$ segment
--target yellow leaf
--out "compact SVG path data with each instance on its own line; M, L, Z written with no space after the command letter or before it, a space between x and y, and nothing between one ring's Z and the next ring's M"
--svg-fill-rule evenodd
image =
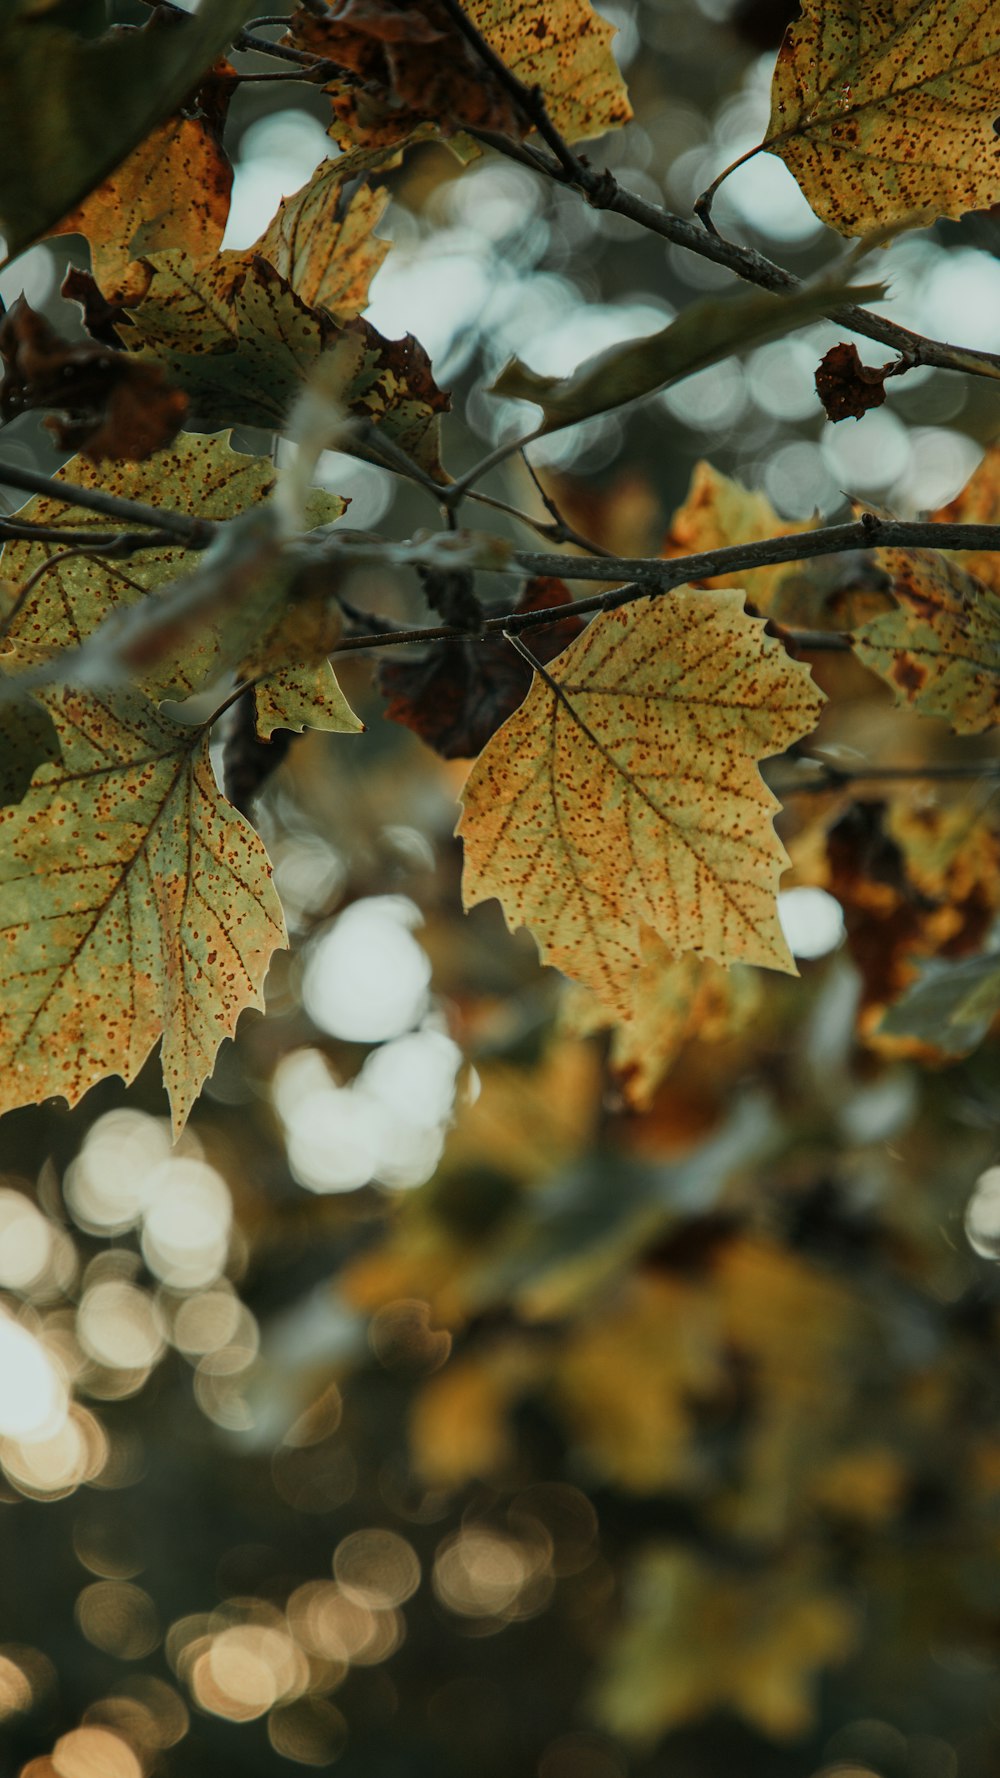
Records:
M776 802L760 777L756 761L780 751L814 727L823 700L802 664L791 661L761 623L746 616L738 593L684 591L601 615L553 664L550 684L536 676L527 700L492 738L467 781L459 830L465 841L464 901L467 908L496 895L511 927L528 926L547 961L591 988L616 1017L631 1017L632 981L642 962L641 929L651 927L674 954L693 952L721 963L750 962L796 973L776 914L776 891L787 857L771 826Z
M274 218L256 244L242 255L231 255L229 263L248 262L258 253L283 277L297 296L310 307L321 307L341 322L359 313L367 304L369 283L389 251L390 241L379 239L373 232L387 205L389 193L360 184L351 192L350 182L357 177L356 159L365 157L342 156L339 160L322 162L304 186L282 202Z
M635 1566L623 1624L612 1644L595 1702L600 1720L615 1735L646 1745L668 1730L727 1706L763 1733L781 1741L803 1734L814 1720L813 1696L817 1671L848 1656L856 1635L856 1617L844 1599L826 1588L819 1576L804 1567L769 1568L766 1583L661 1544L649 1547Z
M204 118L177 116L158 126L101 185L52 229L52 235L84 235L90 244L93 272L104 296L112 303L140 301L150 281L150 269L142 263L142 255L170 248L182 248L195 267L203 267L215 258L222 241L229 212L232 168L215 130Z
M225 1037L232 1034L241 1009L262 1004L262 983L272 953L285 942L283 921L263 844L217 790L205 731L169 722L141 693L128 691L105 698L64 688L45 695L62 748L62 761L41 767L21 805L0 811L0 1005L0 1112L57 1093L74 1103L98 1080L112 1072L132 1081L161 1035L163 1071L176 1129L180 1129Z
M785 160L819 218L845 235L862 235L908 219L918 226L938 216L958 218L968 211L989 206L1000 198L1000 145L993 125L997 114L997 68L1000 55L1000 11L992 0L811 0L804 0L803 15L787 32L776 63L768 134L761 147Z
M747 489L703 460L696 463L685 501L674 514L661 553L666 559L802 532L810 528L805 524L780 518L765 495ZM749 601L761 615L769 615L779 583L795 568L793 564L783 563L716 577L695 584L711 587L742 587Z
M654 1092L689 1041L721 1041L745 1027L760 1004L760 984L755 974L738 966L728 971L698 957L675 958L654 932L643 934L643 961L634 978L632 1003L628 1021L614 1025L610 1062L627 1103L636 1110L646 1110ZM581 993L567 1011L568 1028L583 1035L615 1023L597 1000Z
M969 480L950 503L930 515L936 523L954 523L1000 524L1000 446L995 445L987 450L981 462ZM957 559L964 570L1000 597L1000 553L994 550L960 552Z
M867 623L854 634L853 647L860 660L889 684L899 702L912 704L921 715L945 719L958 734L976 734L1000 723L1000 599L949 557L932 550L896 550L877 551L877 559L891 579L896 608Z

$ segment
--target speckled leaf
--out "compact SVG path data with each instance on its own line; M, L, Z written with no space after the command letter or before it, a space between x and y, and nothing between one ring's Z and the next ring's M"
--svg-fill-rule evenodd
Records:
M119 562L99 557L74 556L57 561L36 580L23 603L0 624L0 638L38 659L84 642L113 610L128 606L175 581L199 560L178 546L164 545ZM148 462L95 466L82 457L74 458L59 474L62 481L212 520L228 520L262 502L274 484L274 472L268 461L234 452L223 437L198 437L182 434L171 447ZM71 524L74 529L108 534L109 520L45 495L29 502L18 516L41 525ZM187 658L152 676L146 689L180 697L201 683L214 641L206 635L200 652L193 645ZM4 544L2 563L5 578L19 588L61 552L56 545L15 540ZM334 502L329 517L343 510L342 503Z
M889 550L877 552L877 560L890 577L897 607L857 630L852 643L860 661L888 682L898 701L911 704L921 715L944 718L957 733L975 734L1000 723L1000 598L949 558L931 550Z
M756 762L783 749L814 727L822 701L804 666L795 662L743 610L739 593L685 591L599 616L550 668L560 694L537 677L527 700L490 741L468 780L459 830L465 840L465 906L497 896L511 928L524 924L534 933L544 959L592 989L616 1017L630 1017L634 973L642 966L642 929L651 927L670 951L796 971L777 919L776 894L786 855L771 826L777 803L761 779Z
M254 248L288 283L297 296L308 305L325 309L339 322L356 315L367 305L369 284L389 250L389 240L380 240L373 232L388 203L388 192L363 185L351 192L350 179L355 170L352 156L322 163L301 189L283 201L269 226Z
M340 610L320 598L305 597L286 607L265 635L242 663L241 677L251 681L276 659L288 663L260 678L253 691L256 732L258 739L268 741L277 728L301 732L308 727L339 733L361 733L365 726L349 706L327 658L342 632Z
M172 382L188 394L199 422L207 427L246 425L281 430L307 375L324 351L336 344L341 347L344 381L341 401L351 412L383 427L393 440L430 470L439 469L438 414L449 402L434 383L426 353L411 336L387 342L360 316L340 328L322 308L310 308L263 256L225 253L200 273L179 252L152 256L154 275L147 298L131 314L125 342L165 368Z
M818 320L838 303L874 301L884 295L884 285L858 286L811 285L785 297L757 291L726 298L705 298L688 306L676 320L651 335L617 344L588 359L565 378L538 373L515 358L506 365L489 392L508 398L534 402L543 409L542 433L551 432L651 394L737 352Z
M775 67L769 128L762 147L784 159L820 219L847 236L864 234L910 219L918 226L938 216L955 217L1000 201L1000 144L994 126L998 111L997 67L1000 60L1000 9L993 0L813 0L804 0L803 15L787 32Z
M262 983L272 953L285 942L282 917L262 842L218 792L204 731L171 723L139 692L123 691L108 699L63 688L45 696L62 745L62 762L42 767L22 804L0 812L0 1111L60 1093L74 1104L93 1083L114 1072L131 1081L161 1035L164 1078L178 1130L243 1007L262 1005Z
M397 144L423 122L431 121L447 135L467 127L489 128L512 134L527 134L531 125L520 118L506 91L442 9L430 3L418 11L399 0L364 0L364 4L338 6L335 16L315 16L315 9L302 7L293 14L290 40L353 70L364 84L330 83L335 122L331 131L342 143ZM494 50L527 88L540 87L552 121L570 142L593 137L626 123L633 114L611 47L616 29L597 14L586 0L467 0L464 8Z
M26 694L20 699L0 702L0 808L20 802L26 793L34 773L42 764L59 758L60 752L58 740L49 712L32 695Z
M574 991L565 1017L568 1028L583 1035L612 1025L611 1066L626 1102L637 1111L648 1108L654 1092L690 1041L717 1042L743 1030L759 1008L761 988L757 973L738 965L727 971L712 962L693 956L676 958L654 933L642 934L642 962L632 980L632 996L629 1018L614 1020L594 996Z
M210 263L220 248L229 212L233 171L216 128L204 117L175 116L157 127L102 184L50 231L55 235L83 234L90 244L93 273L109 303L140 301L151 276L141 256L170 248L182 248L197 267Z
M172 113L253 11L251 0L204 0L195 16L159 11L140 29L118 29L95 39L82 36L47 17L45 6L8 4L0 24L0 224L10 252L15 254L81 202L164 117Z

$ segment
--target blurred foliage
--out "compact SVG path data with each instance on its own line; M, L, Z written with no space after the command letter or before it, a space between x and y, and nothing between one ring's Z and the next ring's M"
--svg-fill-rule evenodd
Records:
M252 1778L332 1765L347 1778L814 1778L995 1778L1000 1759L1000 1220L995 962L978 954L997 914L997 814L979 783L838 788L786 799L791 895L818 895L829 936L795 981L768 974L690 1009L683 980L649 1014L662 1053L621 1054L491 905L460 915L453 803L464 773L380 715L365 667L342 670L347 698L371 723L363 751L334 734L297 738L256 804L297 948L271 969L267 1018L244 1018L175 1149L155 1064L129 1090L105 1081L73 1111L54 1101L0 1121L0 1510L0 1771L4 1778L207 1778L222 1768ZM612 551L683 550L844 514L841 488L910 510L951 499L995 429L996 392L983 382L920 370L843 438L825 420L809 378L837 331L823 324L668 392L640 411L591 419L557 442L539 474L567 518ZM492 440L483 392L512 348L571 332L570 363L718 286L717 270L488 158L464 175L446 148L424 145L391 175L393 248L374 303L425 311L436 375L471 419L449 462L456 474ZM787 6L620 0L612 7L637 119L601 147L624 180L681 208L755 132ZM819 655L824 744L937 762L967 757L940 727L894 709L889 691L849 656ZM790 571L763 571L753 598L818 629L883 607L871 567L835 558L804 588ZM320 114L314 91L262 82L237 94L226 140L245 175ZM805 275L831 252L787 190L754 206L751 175L714 216ZM921 237L899 274L916 306L978 247L992 269L998 223L989 212ZM328 485L354 496L353 522L412 530L428 519L424 496L365 465L334 463ZM355 572L353 602L407 622L417 596L375 571ZM53 283L64 245L32 250L33 302L67 330ZM53 462L30 414L4 430L7 461ZM505 494L523 506L536 496L521 466L507 466ZM980 1048L954 1061L940 1035L946 1018Z

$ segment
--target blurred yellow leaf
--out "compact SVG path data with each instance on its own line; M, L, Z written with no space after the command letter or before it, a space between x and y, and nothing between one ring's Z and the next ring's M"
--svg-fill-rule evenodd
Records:
M858 629L852 642L859 659L889 684L898 702L911 703L921 715L944 718L958 734L975 734L1000 723L1000 598L948 557L936 551L895 549L878 552L878 560L891 579L896 607Z

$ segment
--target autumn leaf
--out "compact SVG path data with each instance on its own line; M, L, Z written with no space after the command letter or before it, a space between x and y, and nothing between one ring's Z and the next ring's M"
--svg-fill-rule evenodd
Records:
M177 252L151 256L153 277L145 300L130 312L121 339L147 361L162 366L172 383L185 390L201 425L210 429L243 424L281 431L307 376L322 354L337 344L343 369L341 402L352 414L384 428L388 436L432 473L439 470L438 414L450 404L434 383L427 356L415 339L385 340L360 316L339 327L323 308L308 306L261 254L223 254L201 272Z
M602 615L553 665L551 685L537 677L526 702L491 740L466 784L459 830L465 841L464 901L467 908L496 895L510 926L528 925L545 960L592 989L616 1017L630 1018L633 977L642 963L642 928L651 927L674 954L692 952L724 964L751 962L795 973L778 921L775 898L785 855L770 823L776 802L764 785L755 762L788 746L814 727L822 700L803 665L791 661L760 623L746 616L737 592L701 593L688 590Z
M954 961L935 956L922 961L908 990L885 1012L875 1035L898 1041L924 1055L952 1058L968 1054L984 1039L1000 1013L1000 952L992 951Z
M998 692L1000 669L1000 598L959 566L956 560L934 551L894 549L877 552L876 559L890 579L896 607L856 630L851 644L860 660L889 684L898 702L912 704L921 715L942 718L959 734L977 734L1000 723Z
M1000 199L1000 147L994 125L997 113L996 69L1000 50L1000 15L993 0L865 0L804 0L802 17L788 29L779 53L773 81L771 116L762 148L783 158L821 221L847 235L862 235L911 218L913 226L990 206Z
M444 758L475 758L507 717L522 703L530 688L531 670L505 641L456 638L436 647L423 661L409 662L384 661L378 669L377 688L387 700L385 716L410 728ZM530 632L535 658L547 663L582 630L582 619L571 616ZM554 608L569 601L569 591L561 580L537 578L528 582L515 608L517 612Z
M90 637L109 614L168 587L188 569L192 557L179 545L156 546L127 561L65 553L52 543L8 539L2 557L4 577L22 587L31 579L31 589L0 621L0 638L34 659L49 658L61 648L77 647ZM120 497L157 504L194 517L223 522L260 505L274 486L274 471L267 460L234 452L223 437L181 435L169 450L145 464L123 463L100 471L83 457L72 459L56 478L72 487L97 488ZM108 520L48 494L29 501L18 516L41 526L71 525L75 530L107 535ZM204 679L206 664L214 658L215 640L206 635L200 650L194 647L160 674L154 674L146 688L162 695L183 696ZM333 502L332 517L343 510L342 503Z
M757 291L726 298L705 298L686 307L678 318L651 335L617 344L587 360L565 378L541 374L514 358L506 365L490 390L494 395L533 402L543 410L542 435L650 395L669 384L684 379L730 355L816 321L840 303L874 301L885 294L884 286L812 285L786 296Z
M994 445L987 449L981 461L966 484L950 502L930 515L934 522L948 524L962 523L1000 524L1000 446ZM987 587L991 593L1000 598L1000 552L995 550L963 551L957 556L958 564L972 577Z
M107 699L63 687L44 696L62 746L62 760L42 767L20 805L0 812L0 923L4 936L0 972L4 1016L0 1032L0 1110L61 1093L73 1104L98 1080L112 1072L132 1081L161 1035L163 1071L176 1131L181 1127L226 1037L245 1006L262 1006L262 983L271 954L285 942L283 921L263 845L217 791L205 730L175 725L138 692L121 691Z
M340 323L356 315L367 305L369 284L389 250L390 243L373 232L388 203L388 193L365 185L350 189L365 156L353 155L321 163L307 183L291 196L284 199L267 229L243 258L255 253L267 261L304 303L313 308L322 308Z
M0 355L5 369L0 389L0 413L6 422L31 409L55 409L47 424L61 447L80 450L95 464L103 459L142 461L172 442L184 421L188 405L187 396L168 384L162 370L93 342L63 340L43 316L34 311L23 296L15 300L0 323Z
M308 597L308 576L304 577L306 594L280 605L275 620L240 663L240 676L251 685L257 739L267 742L278 728L301 733L307 727L334 732L361 733L365 727L347 702L327 658L334 649L343 629L339 609L320 596Z
M653 931L642 935L642 962L633 979L629 1019L616 1023L605 1006L589 995L572 996L566 1015L567 1029L583 1034L613 1026L610 1062L626 1103L636 1110L647 1110L654 1092L690 1041L719 1042L744 1029L760 1006L760 983L754 972L737 966L727 971L711 961L692 956L677 958Z
M10 254L16 253L78 206L162 119L171 114L253 11L249 0L206 0L195 15L160 8L141 29L119 28L91 40L46 17L51 8L13 0L0 23L0 222Z
M415 14L396 0L350 0L332 16L301 7L291 16L290 41L351 69L362 84L333 81L328 89L335 117L331 132L344 144L397 144L424 122L447 134L472 126L520 136L529 133L531 122L521 117L507 92L441 6L430 0ZM585 0L530 1L526 7L509 0L466 0L465 11L496 53L526 88L540 87L551 121L571 143L627 123L633 112L610 47L615 31Z
M802 1565L771 1566L765 1594L752 1577L666 1545L653 1545L637 1561L626 1598L624 1622L607 1653L595 1700L597 1717L610 1732L646 1746L667 1730L727 1706L763 1734L782 1741L802 1735L812 1723L817 1676L824 1667L847 1658L857 1634L856 1616L844 1598Z
M149 285L150 271L142 256L171 248L181 248L196 267L207 265L220 250L229 212L233 171L221 141L221 117L178 115L157 126L108 177L50 231L53 236L81 234L90 244L93 275L110 303L136 303Z

